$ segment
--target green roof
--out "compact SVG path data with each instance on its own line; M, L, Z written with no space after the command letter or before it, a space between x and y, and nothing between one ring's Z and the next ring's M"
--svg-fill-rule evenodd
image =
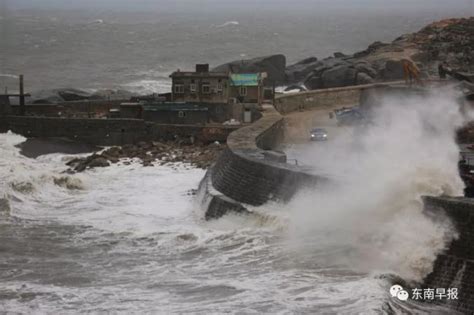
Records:
M230 76L231 80L230 84L232 85L230 86L258 86L259 84L259 74L254 73L256 74L231 74Z

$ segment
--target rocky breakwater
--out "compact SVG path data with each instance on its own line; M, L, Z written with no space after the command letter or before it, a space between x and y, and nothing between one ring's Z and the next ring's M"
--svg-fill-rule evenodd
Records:
M103 101L120 100L129 99L136 95L130 91L122 90L118 90L104 89L93 92L89 92L84 90L73 88L62 88L60 89L54 89L33 91L26 99L26 104L56 104L75 101ZM15 105L19 101L14 99L13 99Z
M164 165L174 163L186 163L198 168L206 169L216 160L226 146L216 143L208 145L199 145L181 144L174 142L154 142L141 142L136 145L125 145L121 147L111 147L101 152L95 153L86 157L75 158L66 163L70 167L69 172L81 172L91 168L104 167L119 163L127 165L132 163L133 160L138 160L144 166Z
M285 66L286 68L286 56L279 54L273 55L244 60L239 60L220 65L214 68L212 71L219 72L245 73L256 73L267 72L267 84L273 84L274 81L277 84L284 84L286 81Z
M316 57L310 57L287 67L285 71L286 83L288 90L294 89L311 90L366 84L403 79L402 59L406 59L415 63L420 69L423 78L437 77L437 67L440 62L446 62L451 68L462 71L472 71L474 64L474 17L466 19L448 19L432 23L415 33L402 35L390 43L374 42L365 50L349 55L337 52L333 56L320 60Z

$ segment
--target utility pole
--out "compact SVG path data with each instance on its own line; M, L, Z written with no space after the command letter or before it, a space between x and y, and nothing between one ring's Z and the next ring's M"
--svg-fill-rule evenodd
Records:
M24 88L24 84L23 75L20 75L19 78L19 88L20 112L20 116L25 116L25 99Z
M275 94L276 84L274 79L272 82L272 98L273 106L275 106Z

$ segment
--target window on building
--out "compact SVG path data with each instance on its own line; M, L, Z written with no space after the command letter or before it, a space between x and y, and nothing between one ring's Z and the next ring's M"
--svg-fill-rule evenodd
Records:
M218 83L217 86L217 92L222 92L223 91L223 87L222 83Z
M196 93L196 85L195 83L191 83L190 86L190 92L192 93Z
M203 83L202 86L202 93L205 94L210 94L211 92L210 84L208 83Z
M238 93L242 96L246 96L247 94L247 87L245 86L241 86L240 89L240 93Z
M183 111L179 111L178 113L178 117L180 118L184 118L186 115L187 114Z
M174 87L174 93L177 94L184 94L184 84L175 84Z

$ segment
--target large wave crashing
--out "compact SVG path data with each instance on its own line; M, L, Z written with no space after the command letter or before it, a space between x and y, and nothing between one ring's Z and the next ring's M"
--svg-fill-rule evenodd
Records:
M352 130L348 135L334 140L323 150L315 149L309 153L317 166L328 171L338 184L327 188L303 192L286 207L291 213L290 234L291 244L304 251L324 252L324 259L333 264L348 265L363 272L394 272L408 280L419 281L432 270L432 265L438 253L443 250L456 235L450 220L442 217L430 218L423 211L422 195L462 195L464 186L458 174L457 164L459 157L459 149L455 141L456 130L468 120L456 100L460 96L451 91L431 92L428 96L386 97L373 113L373 123L365 128Z

